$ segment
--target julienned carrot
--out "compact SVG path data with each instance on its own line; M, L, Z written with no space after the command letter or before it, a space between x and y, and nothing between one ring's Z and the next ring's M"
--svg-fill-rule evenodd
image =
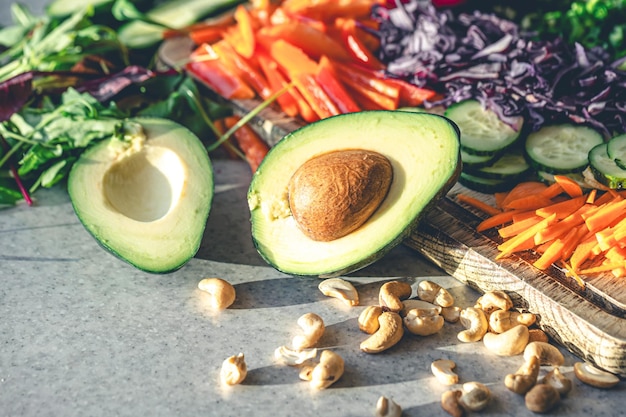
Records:
M461 202L469 205L483 212L492 216L502 212L502 210L487 204L477 198L464 194L458 194L457 199Z
M527 181L518 184L510 190L506 196L501 203L501 207L505 207L511 201L530 195L534 195L539 194L547 188L548 186L541 182L535 181Z
M480 232L511 222L516 212L515 210L504 211L496 214L482 221L475 229ZM516 211L519 213L520 211Z
M530 194L509 201L504 204L504 209L533 210L549 205L551 202L551 200L545 197L540 194Z
M562 175L555 175L554 178L555 182L561 186L565 192L572 198L582 196L583 192L582 188L577 182L570 178L566 176Z
M610 204L608 204L584 220L590 232L594 233L600 231L600 230L609 226L626 213L626 199Z
M502 227L498 231L499 235L503 238L509 238L517 235L527 230L528 228L533 226L545 218L535 215L534 215L522 220L510 224L510 225Z
M497 255L496 259L499 259L510 254L518 251L519 247L523 247L527 240L532 239L535 234L536 233L549 225L556 219L556 215L554 214L541 220L512 238L499 245L498 248L501 252Z
M542 207L536 209L535 213L539 216L546 217L553 213L557 213L557 219L563 219L567 217L573 213L585 204L585 197L581 195L575 198L572 198Z

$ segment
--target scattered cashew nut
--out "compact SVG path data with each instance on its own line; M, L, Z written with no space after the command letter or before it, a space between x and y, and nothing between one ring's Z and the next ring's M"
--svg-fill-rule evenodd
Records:
M444 322L444 318L438 313L439 309L411 309L403 319L403 322L408 331L415 335L424 336L428 336L437 333L443 328Z
M231 385L235 385L240 383L244 380L247 375L247 367L243 353L239 353L226 359L223 363L221 368L220 375L221 380L224 384Z
M415 299L409 299L403 301L403 308L400 312L401 316L405 317L410 310L415 309L432 309L436 310L437 314L441 314L443 308L434 304L423 300Z
M562 396L566 395L572 388L572 381L562 373L558 367L555 367L544 376L542 382L550 385L554 387L559 393Z
M461 405L459 401L462 395L463 395L463 391L457 389L454 389L443 392L441 398L441 408L453 417L461 417L465 415L465 410Z
M460 313L462 309L460 307L456 306L451 306L449 307L442 307L442 309L441 314L446 322L451 323L455 323L459 321L460 319Z
M339 278L331 278L323 280L318 286L318 289L326 296L336 298L341 300L346 304L350 306L355 306L359 305L359 295L353 284L346 280Z
M236 297L236 292L233 286L222 278L204 278L198 284L198 289L207 293L210 295L210 302L213 309L222 310L227 308L232 305Z
M511 299L507 293L503 291L499 290L494 290L490 291L486 291L483 295L479 297L476 303L476 307L481 309L488 315L497 310L509 310L513 307L513 303Z
M462 389L463 393L459 399L459 404L464 408L471 411L479 411L485 408L491 400L491 392L487 386L479 382L473 381L471 382L463 383Z
M379 306L367 306L361 313L358 318L359 329L364 332L368 334L374 334L380 327L378 319L383 312L383 308Z
M586 362L576 362L574 365L574 375L582 382L593 387L606 389L611 388L619 382L619 378L615 375L600 369Z
M281 363L290 366L298 366L303 364L313 359L317 356L317 349L314 348L310 349L305 349L299 350L291 349L286 346L279 346L274 352L274 358Z
M461 324L467 329L459 332L457 336L460 341L465 342L473 342L480 341L486 333L488 329L488 322L485 313L480 309L473 307L468 307L461 310L460 317Z
M505 377L504 383L507 389L518 394L523 395L527 393L537 382L537 380L540 370L539 358L533 355L513 374L507 374Z
M539 342L543 342L548 343L549 341L548 335L542 330L538 328L531 328L533 329L529 329L529 343L537 341Z
M529 360L531 356L537 356L539 359L540 365L562 366L564 362L564 355L554 346L545 342L531 342L525 347L523 356L525 361Z
M337 381L344 374L344 360L340 355L330 350L323 350L320 356L320 362L310 371L310 386L316 389L325 389Z
M492 331L496 333L502 333L517 325L521 324L528 327L535 323L536 319L535 315L531 313L523 313L513 310L497 310L489 315L489 326Z
M522 353L528 344L529 333L528 328L524 325L520 324L502 333L497 333L487 332L483 337L483 343L488 350L493 353L500 356L514 356Z
M428 280L422 280L418 285L417 289L418 297L422 300L438 305L442 307L451 307L454 303L454 299L448 290L442 287L438 284Z
M402 300L408 299L412 293L412 287L408 283L401 281L389 281L382 285L379 291L379 305L393 312L399 312L404 308Z
M375 417L400 417L402 414L402 408L394 401L382 395L378 400L376 406Z
M360 349L367 353L378 353L390 348L399 342L404 334L403 323L401 316L397 313L390 311L385 311L378 317L379 329L360 344Z
M531 411L537 413L545 413L553 409L560 401L560 395L556 389L550 385L546 384L536 384L525 396L525 406Z
M456 363L454 361L447 359L439 359L431 363L431 371L438 381L444 385L450 386L456 384L459 380L459 376L452 370L456 367Z
M301 350L314 347L324 333L325 326L322 318L316 314L312 313L306 313L298 319L297 323L303 331L304 334L293 336L292 345L295 350Z

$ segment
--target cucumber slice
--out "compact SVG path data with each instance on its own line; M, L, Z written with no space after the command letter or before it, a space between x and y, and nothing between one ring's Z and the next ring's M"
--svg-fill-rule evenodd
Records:
M617 136L613 138L608 142L607 149L607 153L610 158L615 160L616 164L622 169L626 169L626 134L622 134Z
M485 108L476 100L466 100L450 106L443 114L457 124L461 132L461 147L468 153L478 155L492 155L496 153L501 152L514 143L518 138L523 125L523 117L516 118L515 126L512 127L501 120L496 113L491 110Z
M469 167L474 168L478 168L490 165L492 163L497 159L497 155L477 155L468 153L461 149L461 158L463 163L464 169Z
M516 152L508 152L498 158L490 165L478 168L469 167L465 170L471 174L484 178L503 179L507 179L511 180L519 178L530 171L530 167L523 154Z
M553 125L544 127L528 136L525 143L525 149L531 163L537 170L544 171L555 174L563 174L583 171L589 163L588 156L590 150L597 145L603 143L603 139L600 133L586 126L568 125Z
M484 178L470 174L466 172L462 172L459 177L458 182L466 187L476 191L488 194L492 194L497 192L501 192L510 190L518 182L504 179Z
M602 184L603 184L612 189L622 189L626 187L626 171L616 164L615 160L608 155L608 143L603 143L594 147L588 154L589 164L595 179Z

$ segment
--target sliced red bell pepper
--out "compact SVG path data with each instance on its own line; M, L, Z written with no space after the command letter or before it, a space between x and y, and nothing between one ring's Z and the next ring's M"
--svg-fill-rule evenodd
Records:
M249 125L243 125L232 134L238 146L244 154L249 165L253 173L254 173L266 155L270 148L255 131ZM239 116L231 116L224 119L224 123L227 130L231 128L239 121Z
M190 57L190 61L185 68L197 77L222 97L230 99L250 99L255 97L255 92L247 85L248 84L227 68L217 57L207 44L203 44L192 53Z
M240 4L235 8L234 17L239 34L239 40L241 41L234 45L237 52L246 58L251 58L253 55L256 47L254 21L252 17L244 5Z
M284 68L290 78L294 78L296 74L302 73L313 74L316 72L317 67L317 63L312 59L300 48L282 39L278 39L269 45L269 52L273 59L277 62L280 67Z
M433 90L419 87L403 80L387 78L385 81L393 85L397 85L400 89L400 99L399 106L408 107L416 107L422 105L424 101L433 99L437 97L437 92Z
M266 99L271 96L272 92L268 82L263 74L256 69L248 60L238 54L236 50L224 39L213 44L212 47L225 65L235 73L242 79L246 81L248 85L252 87L261 98Z
M262 53L257 56L259 64L269 83L272 90L272 94L274 94L288 85L289 83L279 70L278 66L270 57ZM284 113L291 117L295 117L299 114L299 110L297 101L293 94L293 89L291 89L277 97L277 102Z
M384 65L375 57L373 53L366 45L360 37L355 19L343 19L341 23L341 36L346 47L354 60L371 69L380 70L384 69Z
M318 116L322 119L342 113L337 106L320 85L313 74L305 73L297 73L293 79L295 86Z
M397 103L399 103L401 90L400 86L389 82L379 76L377 72L356 65L334 62L333 65L336 70L339 77L342 81L347 82L347 80L351 80L355 85L359 85L375 91L392 99Z
M338 78L335 72L331 61L326 56L322 56L318 64L318 71L316 74L316 79L324 90L337 106L341 113L357 112L361 110L344 86Z

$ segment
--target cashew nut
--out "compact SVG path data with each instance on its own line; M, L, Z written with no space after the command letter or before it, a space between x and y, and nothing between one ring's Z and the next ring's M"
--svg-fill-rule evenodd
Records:
M550 385L554 387L559 393L562 396L566 395L570 391L572 387L572 381L563 374L558 367L555 367L544 376L542 382Z
M344 360L340 355L330 350L323 350L320 356L320 361L312 370L310 374L310 386L316 389L325 389L337 381L344 374Z
M480 309L473 307L467 307L462 310L460 314L460 321L466 330L459 332L457 336L460 341L465 342L475 342L481 340L488 330L488 322L485 313Z
M504 383L507 389L518 394L523 395L525 394L536 384L540 369L539 357L535 356L531 356L514 374L509 374L505 376Z
M428 336L438 332L443 328L444 322L444 318L438 314L438 309L411 309L403 319L403 322L409 332L416 335L423 336Z
M235 302L236 292L233 286L226 281L220 278L204 278L198 284L198 289L207 293L210 295L210 303L212 308L218 310L222 310L227 308Z
M560 395L556 389L550 385L546 384L537 384L532 388L531 388L525 396L525 406L531 411L537 413L546 413L555 407L560 401Z
M463 393L459 399L459 404L464 408L471 411L479 411L485 408L488 404L491 398L491 392L487 386L479 382L473 381L471 382L463 383L462 389Z
M379 291L379 305L393 312L400 312L403 308L403 304L402 300L408 299L412 293L412 287L408 283L400 281L389 281L382 285Z
M317 355L317 349L303 349L298 351L293 349L291 349L286 346L281 346L275 349L274 358L279 362L286 365L291 366L296 366L301 365L310 360L314 359Z
M548 343L549 339L546 333L542 330L538 328L531 328L533 329L529 329L529 343L537 341L542 342Z
M513 307L513 303L511 299L507 293L503 291L499 290L494 290L490 291L486 291L483 295L479 297L476 303L476 307L481 309L488 315L497 310L508 310Z
M240 383L244 380L247 375L247 367L243 353L239 353L226 359L223 363L221 368L220 375L221 380L224 384L231 385L235 385Z
M410 299L403 301L404 308L400 312L401 316L404 318L411 309L435 309L437 314L440 314L443 308L432 303L426 301L415 299Z
M399 314L389 311L385 311L378 317L379 329L360 344L360 349L367 353L378 353L390 348L400 341L404 333L402 318Z
M500 356L514 356L522 353L527 346L529 334L528 329L525 325L520 324L502 333L497 333L487 332L483 337L483 343L488 350L493 353Z
M322 281L318 286L318 288L325 296L337 298L341 300L346 304L350 306L355 306L359 305L359 295L352 283L340 278L330 278Z
M449 292L449 291L442 287L438 284L428 280L422 280L418 285L417 289L418 297L422 300L438 305L442 307L450 307L454 304L454 300L453 296Z
M451 323L455 323L459 321L460 317L461 308L457 306L451 306L449 307L443 307L441 313L441 314L446 322Z
M441 408L453 417L463 417L465 414L465 410L459 402L460 399L464 392L458 389L457 389L453 389L444 392L441 397Z
M402 409L397 403L390 399L382 395L378 400L376 405L376 409L375 416L378 417L400 417L402 414Z
M358 318L359 329L364 332L368 334L374 334L378 330L380 326L378 320L383 311L382 307L378 306L367 306L361 313Z
M496 333L502 333L517 325L521 324L527 327L535 323L536 319L535 315L531 313L523 313L513 310L497 310L489 315L489 326L492 331Z
M586 362L576 362L574 365L574 374L580 381L593 387L607 389L613 387L619 382L619 378L615 375L600 369Z
M452 370L456 367L456 363L454 361L447 359L439 359L431 363L431 371L436 378L441 384L449 386L456 384L459 380L459 376Z
M531 356L537 356L539 359L540 365L562 366L564 362L564 356L556 347L548 343L542 342L532 342L528 344L524 350L524 360L528 361Z
M312 313L306 313L298 319L297 323L305 334L293 336L292 345L295 350L301 350L314 347L324 333L325 326L322 318L316 314Z

